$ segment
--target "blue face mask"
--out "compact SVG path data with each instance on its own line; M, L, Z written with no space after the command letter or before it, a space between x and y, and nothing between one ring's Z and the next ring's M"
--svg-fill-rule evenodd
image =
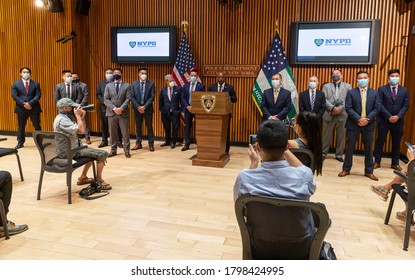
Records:
M359 79L357 82L359 86L364 87L366 87L368 85L369 81L368 79Z
M105 75L107 80L112 80L113 78L113 74L107 74Z
M195 76L191 76L190 78L190 82L196 82L197 81L197 77Z
M311 89L315 89L317 85L315 82L309 82L309 86Z
M68 77L65 79L66 83L70 84L72 81L72 77Z
M276 88L280 86L280 80L272 80L272 85L275 89Z
M22 78L26 80L30 78L30 73L23 73L22 76Z
M391 84L394 85L398 84L399 82L399 77L390 77L389 79Z

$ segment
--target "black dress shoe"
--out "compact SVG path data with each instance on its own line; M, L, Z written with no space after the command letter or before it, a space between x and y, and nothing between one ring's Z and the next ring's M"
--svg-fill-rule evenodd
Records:
M171 149L174 149L176 146L176 144L172 144L170 145Z
M125 154L126 158L131 158L131 156L129 152L126 152Z
M336 160L340 162L344 162L343 158L341 157L336 157Z
M122 142L117 142L117 145L119 148L123 148L123 146Z
M165 142L161 144L160 147L163 147L168 146L171 144L169 142Z
M15 149L19 149L24 147L24 144L22 143L18 143L15 148Z
M189 150L189 146L188 145L184 145L186 146L182 146L184 147L180 150L183 151Z
M117 152L115 151L111 151L108 156L108 157L112 157L117 155Z
M102 148L108 146L108 142L103 142L99 144L98 147L98 148Z

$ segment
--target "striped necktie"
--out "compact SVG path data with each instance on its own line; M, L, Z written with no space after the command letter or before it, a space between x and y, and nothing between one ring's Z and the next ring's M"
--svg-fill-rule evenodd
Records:
M311 92L311 110L314 110L315 100L315 93L313 89Z

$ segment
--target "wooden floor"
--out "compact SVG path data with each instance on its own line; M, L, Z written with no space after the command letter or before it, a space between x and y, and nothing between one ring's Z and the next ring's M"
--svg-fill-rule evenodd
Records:
M84 200L77 195L81 187L75 186L73 190L73 204L68 206L64 175L45 173L41 200L37 202L36 197L40 160L32 139L28 137L24 148L19 150L26 180L20 183L15 156L0 158L0 170L8 170L12 173L14 187L9 219L17 223L29 224L29 230L8 240L0 238L0 259L54 260L59 259L96 259L100 260L127 259L241 259L241 243L239 231L234 215L232 190L236 176L240 169L248 166L249 160L245 148L231 147L231 161L223 168L192 167L189 157L196 153L195 145L185 152L180 152L180 147L173 150L168 147L160 148L161 142L156 142L156 152L150 153L146 144L143 150L132 151L132 158L126 159L123 154L110 158L104 172L104 178L114 187L109 196L91 201ZM326 238L332 244L339 259L415 259L415 230L411 234L409 252L402 251L404 224L392 217L389 225L383 225L387 205L367 188L374 182L363 176L362 157L356 156L351 176L340 178L336 176L342 165L330 156L325 162L323 176L317 177L317 191L311 200L325 203L332 219L332 226ZM390 168L382 168L375 171L382 184L389 181L393 174ZM1 143L1 147L14 147L16 143L15 137L8 137L7 141ZM398 199L393 213L403 209L403 203ZM100 144L100 138L93 138L92 148ZM76 171L74 184L81 171ZM390 159L385 159L383 164L388 165Z

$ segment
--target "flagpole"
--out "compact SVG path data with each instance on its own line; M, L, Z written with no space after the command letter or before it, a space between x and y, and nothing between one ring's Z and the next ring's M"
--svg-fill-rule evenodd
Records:
M276 19L275 24L275 33L276 31L279 35L279 26L278 19Z

